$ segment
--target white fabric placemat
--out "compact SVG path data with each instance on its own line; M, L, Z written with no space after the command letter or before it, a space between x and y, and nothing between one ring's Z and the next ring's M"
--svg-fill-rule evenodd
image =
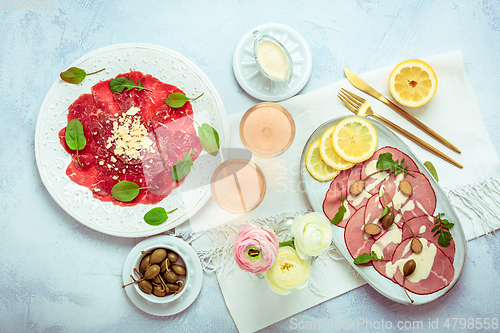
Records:
M500 162L483 123L478 105L466 74L461 50L422 59L432 66L438 76L438 89L433 99L421 108L404 108L458 147L463 154L456 154L419 130L384 104L357 90L345 79L318 90L294 97L281 103L293 115L296 125L296 137L291 147L283 155L270 159L253 158L263 171L267 180L266 196L260 206L250 213L241 216L225 212L212 200L187 223L176 229L176 233L185 235L207 230L212 233L226 222L236 225L244 221L265 223L267 218L281 214L293 216L311 209L300 185L299 163L303 148L308 138L319 125L335 117L351 114L337 97L341 87L358 94L370 101L374 111L413 133L445 153L463 165L463 169L457 168L430 153L398 134L422 161L432 161L438 173L440 183L456 210L468 240L500 228ZM326 255L314 263L312 283L320 296L308 289L286 296L275 295L268 287L266 282L255 278L237 268L222 273L217 271L220 286L227 306L240 332L253 332L341 294L365 283L361 278L355 276L354 271L345 260L335 260ZM387 81L394 66L359 75L359 76L386 97L392 100ZM231 147L242 147L238 132L240 115L230 117L231 137ZM231 233L225 230L220 245L226 248L225 255L230 255ZM196 250L207 253L203 245L197 245ZM282 304L278 309L274 304Z

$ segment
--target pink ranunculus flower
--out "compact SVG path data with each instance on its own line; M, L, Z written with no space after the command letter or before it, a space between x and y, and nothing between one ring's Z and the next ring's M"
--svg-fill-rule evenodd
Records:
M239 231L234 240L233 256L235 261L240 268L245 271L257 274L262 273L269 269L273 264L277 256L279 248L279 241L274 231L266 226L259 227L251 224L243 224L239 226Z

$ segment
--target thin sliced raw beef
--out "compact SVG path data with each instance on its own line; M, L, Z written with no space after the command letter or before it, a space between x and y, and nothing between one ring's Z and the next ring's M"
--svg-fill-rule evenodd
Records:
M434 232L430 231L434 228L434 217L426 215L410 219L407 223L403 224L402 235L403 239L407 238L412 237L411 229L416 237L422 237L427 239L432 242L449 258L452 263L454 262L455 248L455 241L451 237L450 246L446 247L441 246L438 241L439 235L434 236Z
M361 173L360 179L365 179L365 188L369 193L374 194L380 193L379 192L381 184L384 180L390 176L390 174L384 171L374 174L373 173L377 171L376 164L378 159L381 154L386 153L391 153L394 161L398 160L400 163L404 158L404 167L408 166L408 171L414 171L418 172L419 170L417 166L413 160L407 155L397 149L392 147L387 146L377 150L370 158L363 162L363 167ZM373 174L373 175L367 178L367 176Z
M145 89L139 91L136 89L132 89L130 90L124 89L121 93L113 94L114 99L119 108L124 112L128 111L132 107L138 107L141 111L141 116L145 116L143 113L146 108L147 101L149 100L148 95L155 93ZM117 77L125 77L133 80L137 86L139 81L144 81L144 76L141 72L133 71L131 72L117 75Z
M107 80L99 82L93 86L92 85L91 91L97 106L100 110L110 115L121 113L121 111L114 99L114 94L109 87L109 83L112 79Z
M423 249L421 253L417 254L412 252L410 248L410 242L412 238L408 238L398 245L394 253L392 260L392 265L394 273L393 277L399 285L403 286L403 279L405 279L405 286L407 290L420 295L430 294L438 291L448 286L453 279L454 275L454 268L449 258L433 243L424 238L419 238L423 245ZM404 278L402 273L403 265L410 259L414 259L416 263L416 267L414 273Z
M394 278L389 277L386 272L386 267L388 263L390 263L396 248L400 244L402 240L402 231L398 227L394 226L391 229L385 232L380 236L378 238L372 246L372 251L376 251L378 258L383 257L384 260L373 261L373 265L376 270L382 275L387 278L395 282Z
M344 234L344 239L348 250L351 255L354 259L360 255L364 253L371 253L371 247L376 240L364 232L364 212L365 208L363 207L354 213L346 224Z

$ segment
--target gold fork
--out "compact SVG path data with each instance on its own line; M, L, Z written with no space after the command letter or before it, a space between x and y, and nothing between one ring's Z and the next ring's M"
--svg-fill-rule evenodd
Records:
M459 168L463 168L463 166L431 145L409 132L372 111L370 103L361 97L342 88L338 96L350 111L359 116L372 116L390 128L402 134L423 148L427 150Z

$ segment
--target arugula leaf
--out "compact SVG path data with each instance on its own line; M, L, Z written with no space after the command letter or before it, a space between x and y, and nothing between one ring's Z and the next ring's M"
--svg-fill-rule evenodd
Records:
M178 160L174 165L172 169L172 173L171 175L173 180L178 181L182 180L189 172L193 164L193 161L190 155L192 154L196 156L196 152L191 148L189 152L183 153L185 157Z
M372 250L371 254L367 253L364 253L355 258L354 263L355 264L363 264L367 263L371 261L384 260L383 257L379 258L378 258L377 254L373 251Z
M134 82L133 80L129 75L129 78L123 77L118 77L110 81L109 85L110 89L113 93L121 93L126 88L128 92L129 91L135 88L139 91L146 90L150 90L143 86L139 79L137 86Z
M408 173L407 169L408 171L409 166L404 167L404 163L405 159L402 159L400 164L398 160L394 161L392 157L392 153L387 152L389 153L384 153L380 155L377 161L376 168L382 170L390 170L390 172L392 172L397 176L399 173L404 172L405 177Z
M389 213L390 209L386 204L384 207L384 208L383 212L379 218L380 221L385 215L387 215Z
M342 221L347 210L344 204L345 199L342 195L341 200L341 204L337 212L333 218L330 222L335 225L337 225ZM342 191L342 188L340 188L340 191Z
M144 216L144 221L149 224L155 226L159 225L168 220L168 214L172 213L178 209L176 208L168 212L162 207L157 207L148 211Z
M71 67L65 71L60 73L60 76L62 80L68 83L75 84L77 84L83 81L87 75L91 75L96 74L104 70L105 68L102 69L98 71L86 74L85 70L75 67Z
M74 118L69 121L66 128L65 135L65 139L66 143L70 149L76 151L77 160L79 164L83 167L82 163L80 162L79 157L78 151L84 149L86 145L86 139L84 134L83 125L78 119Z
M424 165L428 170L437 182L439 182L439 181L436 169L430 161L426 161L425 163L424 161Z
M165 98L165 103L169 106L173 108L179 108L183 106L187 100L192 101L196 100L205 94L203 93L195 98L188 98L185 94L180 92L175 92L177 93L172 93Z
M140 187L136 183L124 180L126 181L121 181L117 183L112 187L111 192L112 197L116 200L124 202L128 202L131 201L137 197L139 193L139 190L143 189L147 189L150 187Z
M444 247L448 247L450 244L452 237L450 232L449 231L454 225L454 223L450 223L447 219L442 219L442 217L446 214L442 213L439 213L441 214L438 214L434 221L435 225L431 231L434 232L433 236L435 236L439 234L438 241L439 244Z

